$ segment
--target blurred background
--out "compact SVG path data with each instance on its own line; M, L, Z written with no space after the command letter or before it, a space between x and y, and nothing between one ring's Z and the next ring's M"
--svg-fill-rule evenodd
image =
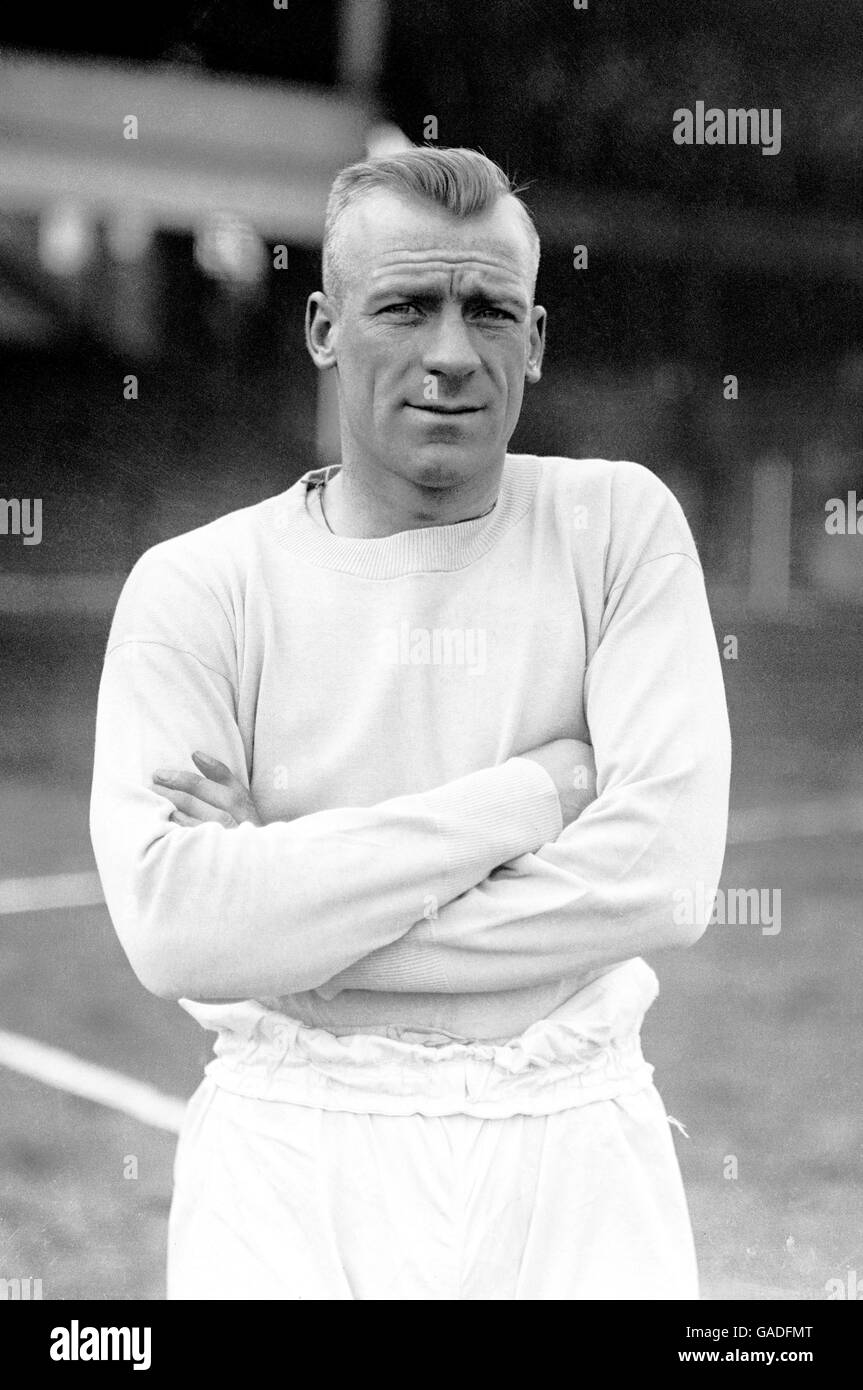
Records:
M408 142L479 147L523 182L544 244L538 298L551 312L544 382L527 393L514 451L638 459L679 495L703 553L736 741L731 833L723 886L782 892L782 931L717 924L694 951L655 962L664 987L644 1039L675 1128L708 1297L819 1299L863 1269L861 903L863 880L863 534L828 534L827 500L863 494L863 287L861 173L863 11L851 1L753 0L628 4L623 0L503 0L470 8L451 0L206 0L81 16L80 8L0 17L0 787L0 1280L40 1280L43 1298L160 1298L177 1104L197 1085L210 1041L178 1008L145 995L122 956L101 901L86 828L97 685L110 617L125 574L147 546L286 488L311 466L337 458L335 404L302 345L303 305L320 280L320 242L328 183L346 162ZM701 100L708 106L781 110L782 150L674 144L672 112ZM25 545L9 501L42 499L41 542Z

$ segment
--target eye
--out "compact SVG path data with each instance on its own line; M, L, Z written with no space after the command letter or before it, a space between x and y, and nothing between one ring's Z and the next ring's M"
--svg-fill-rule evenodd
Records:
M473 310L474 314L485 317L488 316L496 320L514 320L514 315L509 312L495 306L489 305L479 305Z
M420 312L418 306L409 302L399 302L383 306L379 311L379 314L392 314L407 315Z

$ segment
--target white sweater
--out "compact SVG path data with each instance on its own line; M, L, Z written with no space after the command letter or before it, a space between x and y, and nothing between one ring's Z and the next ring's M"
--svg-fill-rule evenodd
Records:
M496 507L487 517L368 540L334 536L309 506L310 473L281 495L151 548L134 567L117 605L100 689L91 816L94 849L112 919L140 980L160 994L204 1000L251 998L332 1033L379 1032L429 1040L510 1038L562 1007L591 975L646 952L696 939L707 918L679 925L675 893L684 889L709 912L725 849L730 743L720 664L694 542L677 501L653 474L634 463L507 456ZM248 781L265 826L179 828L150 776L157 767L192 766L193 749L218 757ZM597 797L563 833L558 797L548 773L519 754L560 736L592 742L597 767Z

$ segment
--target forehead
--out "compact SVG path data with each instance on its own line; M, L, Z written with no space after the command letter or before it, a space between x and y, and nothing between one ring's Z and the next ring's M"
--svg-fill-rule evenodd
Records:
M393 278L423 276L432 273L473 272L487 278L521 282L528 294L533 284L533 257L528 232L515 199L502 195L490 209L460 219L434 203L406 198L386 190L373 190L345 210L338 225L339 258L349 278L357 287L370 289Z

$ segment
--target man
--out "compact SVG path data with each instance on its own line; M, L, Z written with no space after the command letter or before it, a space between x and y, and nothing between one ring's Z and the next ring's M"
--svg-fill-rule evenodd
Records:
M178 1150L169 1240L170 1298L391 1299L574 1299L695 1297L692 1239L667 1120L639 1046L639 1026L658 986L640 954L695 941L707 921L678 922L676 890L719 881L727 818L729 735L719 662L694 543L677 502L652 474L635 464L506 455L527 383L540 380L546 313L532 301L540 248L530 217L499 168L471 150L420 149L350 167L336 178L327 213L323 287L308 303L307 344L317 367L337 373L342 435L342 467L311 471L282 495L154 547L135 566L116 609L100 695L91 828L107 900L119 937L141 981L217 1032L216 1056L190 1106Z

